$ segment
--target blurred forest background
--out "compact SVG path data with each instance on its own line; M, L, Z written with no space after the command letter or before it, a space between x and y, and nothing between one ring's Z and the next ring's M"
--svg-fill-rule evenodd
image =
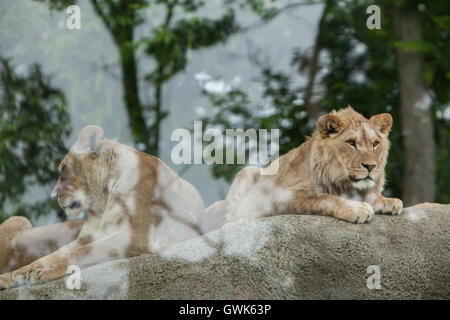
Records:
M385 194L402 198L407 205L425 201L450 202L450 1L381 0L375 1L288 0L17 0L0 2L0 222L12 215L27 215L37 225L52 223L64 218L62 211L49 196L57 178L57 167L83 126L96 123L104 128L106 137L115 139L160 157L198 189L207 205L225 197L230 182L241 165L206 165L176 166L170 162L170 152L175 143L170 140L171 132L177 128L192 129L194 120L203 120L206 128L280 128L280 154L301 144L312 131L318 116L329 111L350 105L367 117L377 113L390 112L395 120L390 136L392 145L387 168L387 182ZM76 3L81 8L81 30L68 30L66 7ZM381 8L381 29L367 29L366 22L369 16L365 9L374 3Z

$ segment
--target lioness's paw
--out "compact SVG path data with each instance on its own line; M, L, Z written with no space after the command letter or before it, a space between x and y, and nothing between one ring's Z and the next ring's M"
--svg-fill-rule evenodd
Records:
M13 272L5 274L0 275L0 289L8 289L20 286L45 282L61 278L66 275L66 269L65 265L56 265L49 268L43 268L39 265L31 265L25 266Z
M403 208L403 204L402 200L395 198L384 198L382 203L381 208L376 208L379 210L375 210L383 214L388 214L397 215L401 213Z
M357 223L364 223L368 222L372 219L374 215L374 211L372 207L368 203L364 202L360 202L349 200L347 200L346 205L341 207L338 214L335 215L336 218L350 222Z
M48 268L36 267L29 269L25 276L25 284L33 284L46 282L58 279L64 277L66 273L67 268L63 265L56 265Z
M30 264L29 266L25 266L15 271L11 272L11 279L14 287L23 286L21 285L27 284L26 280L26 276L27 274L31 268Z
M40 282L41 279L43 274L45 273L45 269L39 268L32 268L26 273L25 280L26 284L34 284Z

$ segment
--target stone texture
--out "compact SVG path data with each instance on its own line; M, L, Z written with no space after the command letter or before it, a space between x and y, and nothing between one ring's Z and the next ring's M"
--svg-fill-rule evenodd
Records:
M82 270L81 290L68 290L65 284L67 278L40 285L28 286L0 292L0 299L450 299L450 205L423 204L419 206L408 208L399 216L377 216L369 224L357 225L322 216L288 215L266 218L227 225L221 229L176 245L160 255L148 255L101 264ZM372 274L366 271L370 265L379 265L381 276L381 289L367 289L367 280Z

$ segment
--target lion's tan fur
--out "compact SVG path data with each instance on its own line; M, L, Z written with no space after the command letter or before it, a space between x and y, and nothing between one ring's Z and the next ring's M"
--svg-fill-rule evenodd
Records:
M267 168L247 167L238 173L225 200L213 204L207 211L207 216L214 216L215 221L209 225L211 230L225 223L242 219L290 213L331 215L337 218L352 222L364 223L372 219L374 211L400 213L402 206L401 200L386 198L381 195L385 179L385 167L388 155L389 143L387 136L392 124L392 117L388 114L377 115L368 120L350 107L338 111L334 111L318 119L317 128L311 138L298 147L275 160ZM354 182L349 178L361 179L368 175L368 169L361 164L377 166L370 172L371 179ZM279 168L275 175L265 175L265 170L270 170L272 165ZM348 144L349 139L357 143L356 149ZM218 223L217 219L223 216L223 221ZM374 141L379 143L374 148Z
M86 209L87 215L85 220L72 221L52 226L31 229L31 224L24 218L13 217L0 226L0 245L6 254L0 255L0 272L13 271L0 275L0 288L9 288L23 284L49 281L64 276L69 265L77 265L81 267L115 259L157 252L172 244L200 234L200 219L204 212L203 201L195 188L180 177L158 158L111 140L103 139L103 129L93 126L88 126L81 132L80 136L60 165L60 175L53 193L68 216L75 217Z

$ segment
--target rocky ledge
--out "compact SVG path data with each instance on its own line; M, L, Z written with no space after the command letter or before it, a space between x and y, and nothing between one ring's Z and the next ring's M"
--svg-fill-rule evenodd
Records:
M301 215L285 215L231 224L208 234L176 245L161 254L148 255L105 263L81 270L81 289L68 289L66 285L67 278L39 285L23 287L0 292L0 299L450 299L450 205L422 204L414 207L406 208L400 216L377 216L370 223L361 225L348 223L329 217Z

